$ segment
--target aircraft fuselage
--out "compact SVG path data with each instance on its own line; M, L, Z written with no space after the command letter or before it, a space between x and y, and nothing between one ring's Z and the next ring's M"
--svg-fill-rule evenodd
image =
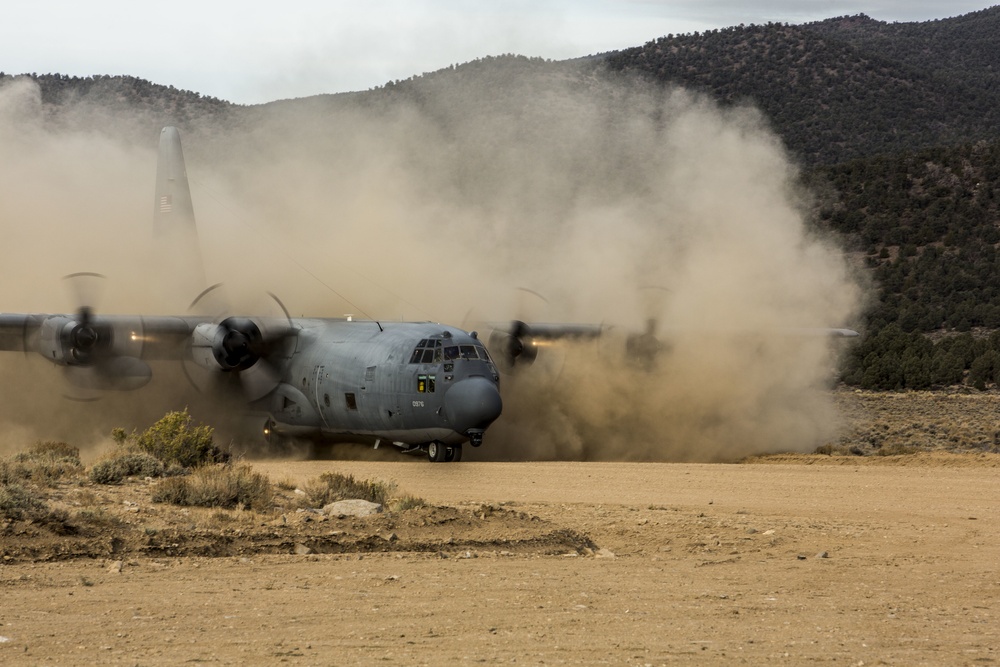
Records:
M501 408L497 370L481 342L462 330L433 323L382 323L363 321L305 319L293 321L298 331L282 364L282 383L259 403L271 416L277 434L345 440L383 440L399 445L419 446L434 442L455 446L471 439L478 446L484 430L499 416Z

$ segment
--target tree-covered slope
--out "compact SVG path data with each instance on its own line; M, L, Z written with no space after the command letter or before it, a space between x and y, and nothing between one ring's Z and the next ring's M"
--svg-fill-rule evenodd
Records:
M898 51L877 40L860 39L831 28L834 24L742 26L699 33L662 37L645 45L607 55L607 65L617 71L640 72L662 81L701 90L726 103L751 103L764 111L792 151L808 164L831 164L870 155L996 137L1000 131L1000 85L996 85L999 72L990 65L1000 51L1000 31L989 30L997 20L995 11L935 22L942 28L935 32L920 24L895 24L893 36L879 39L903 44ZM950 48L948 61L958 68L967 62L979 63L974 73L964 77L942 76L940 70L931 68L915 53L936 53L944 41ZM869 19L847 20L839 24L876 24L870 31L886 25ZM947 29L947 35L974 34L976 39L941 37L939 33Z

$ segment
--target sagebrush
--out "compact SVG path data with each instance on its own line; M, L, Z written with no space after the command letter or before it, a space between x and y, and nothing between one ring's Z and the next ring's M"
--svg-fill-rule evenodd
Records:
M92 465L89 472L89 478L94 482L100 484L119 484L127 478L135 476L142 477L163 477L165 470L165 466L160 460L145 452L126 449L120 449L109 453L103 458Z
M40 441L31 446L27 451L21 452L6 460L0 460L0 483L12 483L26 480L45 485L52 485L59 479L81 473L83 469L79 455L79 449L63 442L49 441Z
M151 455L162 462L166 466L173 464L187 468L229 461L229 455L214 444L214 430L206 425L193 426L190 414L185 410L169 412L165 416L141 433L134 431L129 435L121 428L114 429L111 436L119 446L126 449L133 448Z
M257 511L270 510L273 499L273 492L270 481L266 476L253 471L249 465L243 464L234 466L228 465L205 466L197 469L190 475L181 477L170 477L158 483L154 488L152 494L152 502L167 503L179 505L230 508L240 507Z

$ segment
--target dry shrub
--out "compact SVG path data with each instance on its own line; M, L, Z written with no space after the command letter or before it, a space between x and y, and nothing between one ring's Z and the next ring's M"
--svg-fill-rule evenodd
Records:
M907 455L916 454L919 450L915 447L896 442L879 448L874 451L874 454L878 456L886 456Z
M152 493L153 502L168 503L186 506L195 506L233 508L240 507L257 511L270 509L273 498L273 491L267 476L254 472L250 466L245 464L236 466L209 466L198 468L190 476L169 478L157 484Z
M0 484L0 518L12 520L35 519L44 515L47 511L47 504L38 498L22 485L10 483Z
M20 452L8 460L0 461L0 483L11 483L23 480L30 480L39 484L51 485L63 477L69 477L79 474L83 469L79 456L79 449L63 442L47 441L40 441L31 446L26 452Z
M75 519L79 522L91 525L90 526L107 528L116 526L120 524L119 519L113 514L103 507L89 507L75 511Z
M296 481L289 477L285 477L274 484L276 487L282 490L287 491L294 491L298 486Z
M128 449L120 449L110 453L93 465L89 472L89 477L94 483L103 484L119 484L127 478L135 476L144 477L160 477L164 475L166 469L161 461L147 453Z
M38 441L29 448L27 452L21 453L15 457L19 459L31 459L54 460L74 462L80 466L80 457L79 448L60 441Z
M400 512L412 509L417 509L425 506L426 502L421 498L410 495L403 495L392 500L388 508L390 512Z
M352 499L361 499L380 504L385 506L397 487L394 483L371 480L358 481L351 475L345 475L333 472L322 473L319 478L308 481L302 488L305 494L299 503L305 506L319 508L336 501Z

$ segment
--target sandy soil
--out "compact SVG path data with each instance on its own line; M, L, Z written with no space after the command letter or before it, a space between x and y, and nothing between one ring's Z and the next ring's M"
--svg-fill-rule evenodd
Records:
M1000 493L996 454L937 454L903 457L788 457L770 465L503 463L260 462L257 467L286 486L331 470L396 481L403 490L424 497L432 507L368 519L343 519L293 512L264 516L214 510L171 510L142 501L143 483L112 489L136 500L107 500L145 539L95 536L46 537L25 527L0 533L6 563L0 567L0 663L7 664L570 664L891 664L895 665L992 664L1000 659ZM76 546L60 554L48 540L70 540ZM79 489L64 488L61 501L71 505ZM45 543L34 556L25 549Z

